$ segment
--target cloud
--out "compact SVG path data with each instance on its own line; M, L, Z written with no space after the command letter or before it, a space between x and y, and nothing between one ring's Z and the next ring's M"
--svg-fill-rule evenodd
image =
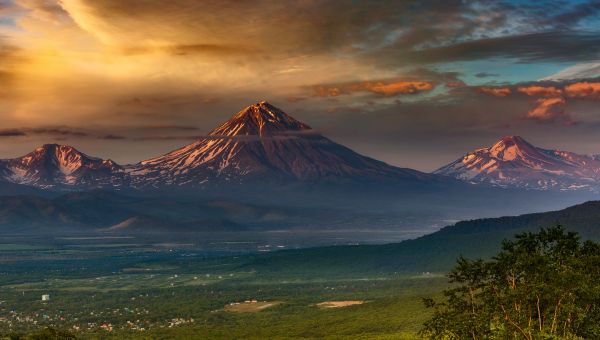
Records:
M2 91L0 91L0 97L2 97L2 94L7 95L10 90L10 85L13 81L15 76L15 72L14 70L17 65L23 62L23 57L21 54L21 49L9 42L4 38L0 34L0 86L2 86Z
M0 137L15 137L36 136L40 136L43 138L50 138L63 140L67 138L88 139L125 139L125 137L115 134L105 133L100 130L85 129L69 127L24 127L22 128L12 128L0 130Z
M492 77L496 77L499 75L497 74L485 72L480 72L475 74L475 77L480 78Z
M600 62L593 62L591 63L580 63L569 67L551 75L540 80L548 80L556 80L560 81L567 80L574 80L588 78L593 78L600 77Z
M130 140L137 141L163 141L180 140L187 141L199 139L199 136L195 135L146 135L148 136L135 137Z
M520 5L501 2L463 2L459 1L425 2L415 0L389 3L383 2L310 1L287 3L270 0L243 2L227 0L222 2L199 2L192 0L173 0L168 2L157 0L138 2L115 0L62 0L62 6L79 26L106 45L135 53L144 53L162 50L176 55L211 54L221 58L240 54L254 62L303 55L339 54L359 58L364 55L371 60L378 60L380 65L401 66L407 62L421 64L497 57L524 60L585 60L597 55L600 38L597 34L573 31L568 25L574 25L588 16L598 6L556 6L567 10L549 10L541 5Z
M36 134L47 135L62 136L85 137L91 135L87 132L78 130L74 130L69 128L64 128L60 127L58 128L34 128L24 129L30 134Z
M600 99L600 82L578 82L565 86L565 91L567 95L571 97L582 98Z
M435 85L431 82L423 81L424 82L404 81L400 81L396 82L392 82L388 83L380 82L365 82L358 86L359 89L363 89L374 93L383 95L388 96L394 96L400 94L416 94L422 92L429 91L433 89Z
M545 121L553 120L559 118L563 118L567 122L571 123L572 121L568 114L564 110L565 99L561 97L555 97L553 98L541 98L536 101L537 106L531 110L527 114L527 118L536 120Z
M58 2L60 1L52 0L15 0L15 3L20 7L30 12L29 15L38 19L54 24L60 25L63 21L68 20L68 15Z
M451 88L457 88L464 87L468 86L462 81L452 81L454 82L449 82L445 84L446 87Z
M491 95L495 97L505 97L511 94L512 90L508 87L477 87L477 92L486 94Z
M562 90L559 89L553 86L541 86L533 85L531 86L518 87L517 90L519 92L524 93L530 96L535 96L554 97L562 95Z
M11 137L24 136L27 134L23 131L18 129L4 129L0 130L0 137Z
M124 136L112 134L108 134L97 137L100 139L107 140L123 140L127 138Z
M572 7L567 7L565 11L555 14L550 14L550 17L542 23L548 25L548 24L567 29L578 23L584 19L597 15L600 11L600 4L596 1L592 0L590 1L586 1L572 5Z
M237 56L242 55L247 56L258 52L251 47L240 45L239 46L233 45L205 44L176 44L163 43L153 46L130 46L124 47L120 50L126 55L134 55L158 53L165 53L170 55L179 56L202 55L218 57Z
M303 101L307 99L308 98L304 96L300 96L290 95L292 96L287 96L286 99L288 102L295 103L301 101Z
M123 159L165 151L210 129L247 104L266 97L281 103L283 109L311 124L346 124L349 130L368 124L380 124L364 130L364 143L352 144L357 133L349 133L342 141L360 149L381 135L390 139L364 149L380 156L378 149L394 151L389 141L408 133L408 126L420 131L419 143L434 136L456 133L468 140L477 128L491 134L500 125L536 126L533 119L524 120L528 111L546 104L535 101L552 95L518 91L518 87L553 86L564 93L566 111L586 122L593 121L598 109L591 105L594 91L573 88L568 96L562 83L504 84L509 79L526 77L515 72L514 64L543 62L542 68L598 61L600 38L595 21L593 1L522 2L516 1L374 1L350 2L341 0L284 2L273 0L242 1L150 0L139 1L93 0L0 0L11 7L1 8L0 33L0 53L0 108L4 127L36 126L41 127L63 126L75 133L23 130L25 137L7 138L2 150L10 150L20 143L51 138L68 138L100 150L104 143ZM477 94L472 86L464 86L460 74L438 70L465 70L470 78L498 80L483 86L499 89ZM364 112L377 118L365 123ZM498 61L498 69L481 67ZM405 161L395 155L390 157L401 165ZM136 142L140 137L157 142ZM547 110L556 110L561 104L553 104ZM506 94L501 103L494 96Z
M600 99L600 82L595 81L582 81L576 82L572 80L562 81L551 81L533 82L503 87L483 87L477 88L477 92L493 95L497 97L508 97L511 93L516 92L522 93L532 97L537 97L534 108L528 111L526 118L538 121L560 121L569 125L573 125L575 121L570 114L565 111L565 106L575 98L583 100L596 100Z
M394 96L402 94L417 94L423 92L431 91L435 87L434 83L426 81L363 81L365 82L350 83L331 85L319 85L314 87L314 96L321 97L336 97L338 96L361 92L368 92L379 95L388 96Z
M147 130L176 130L187 131L198 130L199 128L195 126L187 125L150 125L146 126L141 126L140 129Z
M395 65L400 60L414 64L428 64L500 58L511 60L517 60L522 63L547 62L570 62L595 60L600 53L600 35L595 32L558 31L507 35L487 38L472 39L429 48L409 49L398 46L391 46L372 52L369 57L378 62L388 65Z

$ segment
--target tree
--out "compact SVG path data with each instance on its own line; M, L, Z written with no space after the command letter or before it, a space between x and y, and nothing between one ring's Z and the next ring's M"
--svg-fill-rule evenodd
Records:
M524 233L517 235L513 241L504 241L500 252L489 261L479 260L473 261L460 257L448 277L453 286L443 292L444 301L438 302L430 298L423 300L426 306L433 309L433 314L419 333L426 337L437 339L505 339L600 338L600 245L590 241L580 242L577 233L567 232L560 225L546 229L542 228L538 233Z
M0 334L0 338L4 339L17 340L71 340L76 338L73 334L67 331L53 329L49 327L44 329L30 334L22 335L16 333L12 333L5 336L5 337Z

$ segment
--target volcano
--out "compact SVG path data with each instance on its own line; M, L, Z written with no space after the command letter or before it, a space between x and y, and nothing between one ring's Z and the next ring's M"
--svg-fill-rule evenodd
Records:
M448 176L474 183L486 183L499 186L546 190L550 189L567 190L588 189L597 192L600 188L600 161L597 156L582 155L567 151L542 149L535 146L518 136L506 136L499 140L490 147L478 149L447 165L435 171L434 173Z
M122 167L109 159L105 160L87 155L70 146L54 144L46 144L24 156L12 159L0 160L0 173L6 181L45 189L54 188L76 187L89 189L109 186L118 187L124 184L125 174Z
M295 119L281 110L263 101L247 107L236 114L226 122L195 142L162 156L144 161L133 166L129 171L133 185L138 187L151 186L155 187L174 186L206 186L216 183L236 183L286 181L328 181L351 180L361 181L394 180L409 180L426 181L438 177L415 170L395 167L359 154L323 136L306 124Z

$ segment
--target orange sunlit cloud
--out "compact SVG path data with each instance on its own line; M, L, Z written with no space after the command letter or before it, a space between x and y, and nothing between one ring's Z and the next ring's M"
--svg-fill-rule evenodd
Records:
M564 111L563 106L566 102L564 98L560 97L554 97L552 98L541 98L536 101L537 106L528 112L527 117L533 119L544 120L548 120L556 118L556 117L565 115Z
M552 86L551 87L539 86L527 86L525 87L520 87L516 90L522 93L524 93L530 96L540 96L551 97L558 96L562 94L562 90Z
M342 84L340 85L322 85L314 87L314 95L320 97L335 97L346 94L350 94L360 92L368 92L385 96L394 96L404 94L415 94L430 91L435 87L435 83L428 81L395 81L391 82L375 81L365 81L363 82Z
M580 82L572 84L565 86L565 91L569 96L574 97L588 97L594 99L600 99L600 83L596 82L597 83L591 82Z
M510 88L506 87L480 87L476 90L480 93L482 93L490 95L497 97L504 97L508 96L512 92Z

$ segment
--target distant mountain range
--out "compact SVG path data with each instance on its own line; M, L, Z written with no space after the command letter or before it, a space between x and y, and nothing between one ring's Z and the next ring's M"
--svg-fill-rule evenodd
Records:
M386 188L410 186L413 190L427 190L432 186L460 186L459 181L512 188L547 190L583 190L600 191L600 161L598 157L580 155L570 152L537 148L518 136L506 136L490 147L476 150L430 174L411 169L395 167L359 154L324 137L308 126L264 101L245 108L221 125L195 142L161 156L131 165L120 165L111 160L91 157L67 145L47 144L20 158L0 160L0 189L8 187L14 191L14 185L46 190L78 191L94 189L127 190L190 190L241 187L245 185L274 186L297 184L317 186L335 185L350 186L354 184Z
M435 180L437 176L410 169L397 168L359 154L322 136L308 126L266 102L260 102L244 109L236 114L232 118L197 141L160 157L140 162L128 169L133 187L208 186L223 182L241 184L255 181L279 183L289 181L339 181L343 180L378 181L412 180L419 181Z
M577 190L582 189L596 191L600 190L600 157L591 155L580 155L572 152L556 150L548 150L536 147L532 145L519 136L508 136L501 139L490 147L478 149L447 165L435 171L436 174L449 176L472 183L484 183L506 187L546 190L550 189L565 190Z
M600 201L591 201L561 210L548 212L496 218L489 218L464 221L451 225L431 234L414 239L392 244L320 247L307 249L281 251L258 256L246 257L244 267L263 273L292 273L296 274L309 273L313 275L331 276L352 273L360 277L370 274L383 273L411 273L446 272L454 266L458 257L462 255L470 259L491 257L499 251L503 240L512 238L518 233L539 231L540 227L549 227L560 223L569 231L577 232L584 239L600 241Z
M111 160L89 156L70 146L47 144L22 157L0 160L0 231L9 233L104 232L130 233L149 232L307 228L333 228L360 229L433 227L443 225L445 221L555 209L596 198L600 174L600 160L593 157L536 148L519 137L505 137L491 147L477 150L431 174L394 166L366 157L330 140L308 126L264 101L243 109L226 122L195 142L162 156L129 165L120 165Z
M86 155L70 146L51 144L47 144L24 156L14 159L0 160L0 173L5 181L13 183L31 186L43 189L49 189L59 187L74 187L85 188L109 186L123 186L126 173L123 167L110 160L104 160Z
M443 177L410 169L400 168L363 156L322 136L305 124L295 119L266 102L261 102L243 109L226 122L195 142L161 156L131 165L119 165L112 161L89 156L70 146L47 144L22 157L0 161L0 175L3 182L32 186L37 188L62 190L113 189L202 188L253 182L279 184L293 182L320 183L359 182L403 183L408 182L448 182Z

